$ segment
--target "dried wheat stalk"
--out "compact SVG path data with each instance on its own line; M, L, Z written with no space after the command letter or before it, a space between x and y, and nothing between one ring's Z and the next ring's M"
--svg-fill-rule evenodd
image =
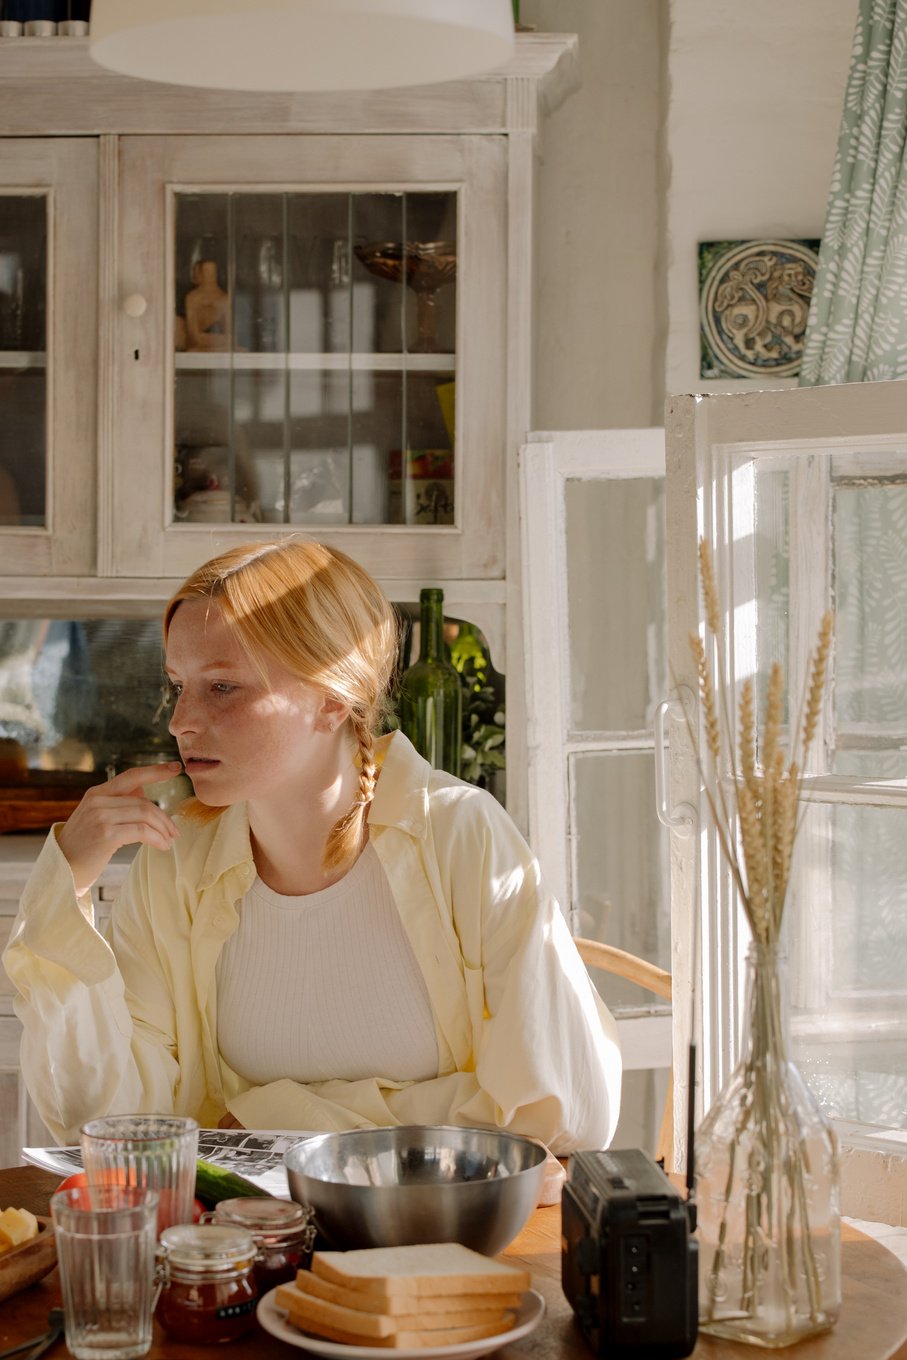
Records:
M739 729L736 736L725 699L724 687L716 687L703 641L698 635L689 639L696 667L709 769L694 735L694 744L707 799L724 856L734 876L754 939L765 945L778 941L798 824L803 775L809 751L817 732L832 640L833 616L829 611L823 617L811 662L801 731L794 736L792 752L785 751L783 739L784 681L781 665L774 663L770 670L760 743L752 680L742 682L739 705ZM708 633L718 640L721 614L710 550L705 540L699 542L699 563ZM728 799L720 775L721 751L729 753L733 793ZM761 752L761 772L757 767L757 751Z

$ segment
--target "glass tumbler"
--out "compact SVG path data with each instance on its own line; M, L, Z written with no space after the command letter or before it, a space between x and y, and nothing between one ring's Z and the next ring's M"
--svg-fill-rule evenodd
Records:
M188 1117L142 1115L109 1115L89 1121L82 1127L80 1140L84 1167L89 1183L134 1186L155 1190L159 1193L158 1232L174 1224L192 1222L195 1191L198 1135L198 1122Z
M152 1339L152 1314L156 1300L155 1277L158 1192L139 1187L91 1185L57 1192L50 1201L62 1287L66 1346L77 1360L130 1360L148 1353Z

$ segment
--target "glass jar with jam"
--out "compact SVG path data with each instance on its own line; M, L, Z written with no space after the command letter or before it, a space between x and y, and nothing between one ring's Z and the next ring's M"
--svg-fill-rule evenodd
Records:
M205 1217L217 1224L241 1228L251 1234L258 1248L254 1270L262 1296L278 1284L294 1280L297 1271L308 1267L316 1235L313 1211L297 1203L276 1198L250 1197L224 1200L216 1205L212 1215Z
M251 1234L237 1227L198 1223L176 1225L163 1230L160 1239L162 1286L157 1312L160 1323L172 1338L190 1343L213 1344L230 1341L247 1333L254 1327L259 1290L254 1271L256 1245Z

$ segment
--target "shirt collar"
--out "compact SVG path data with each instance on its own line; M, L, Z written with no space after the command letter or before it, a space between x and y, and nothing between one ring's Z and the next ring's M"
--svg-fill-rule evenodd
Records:
M397 731L378 739L375 744L375 760L379 770L374 797L369 809L370 827L395 827L417 838L425 833L428 814L428 792L431 766L416 750L402 732ZM213 834L199 886L203 890L209 887L219 878L233 869L246 866L247 875L255 876L246 804L242 802L228 807L218 816L212 826Z
M375 742L376 763L380 770L369 812L369 824L373 827L384 826L397 828L417 837L425 833L428 814L428 795L431 766L415 749L406 736L401 731L396 731Z

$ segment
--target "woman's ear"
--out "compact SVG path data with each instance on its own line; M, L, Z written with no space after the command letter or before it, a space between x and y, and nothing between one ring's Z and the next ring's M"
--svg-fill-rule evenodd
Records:
M326 733L333 733L346 721L350 713L350 705L333 696L325 695L319 707L315 722L315 730Z

